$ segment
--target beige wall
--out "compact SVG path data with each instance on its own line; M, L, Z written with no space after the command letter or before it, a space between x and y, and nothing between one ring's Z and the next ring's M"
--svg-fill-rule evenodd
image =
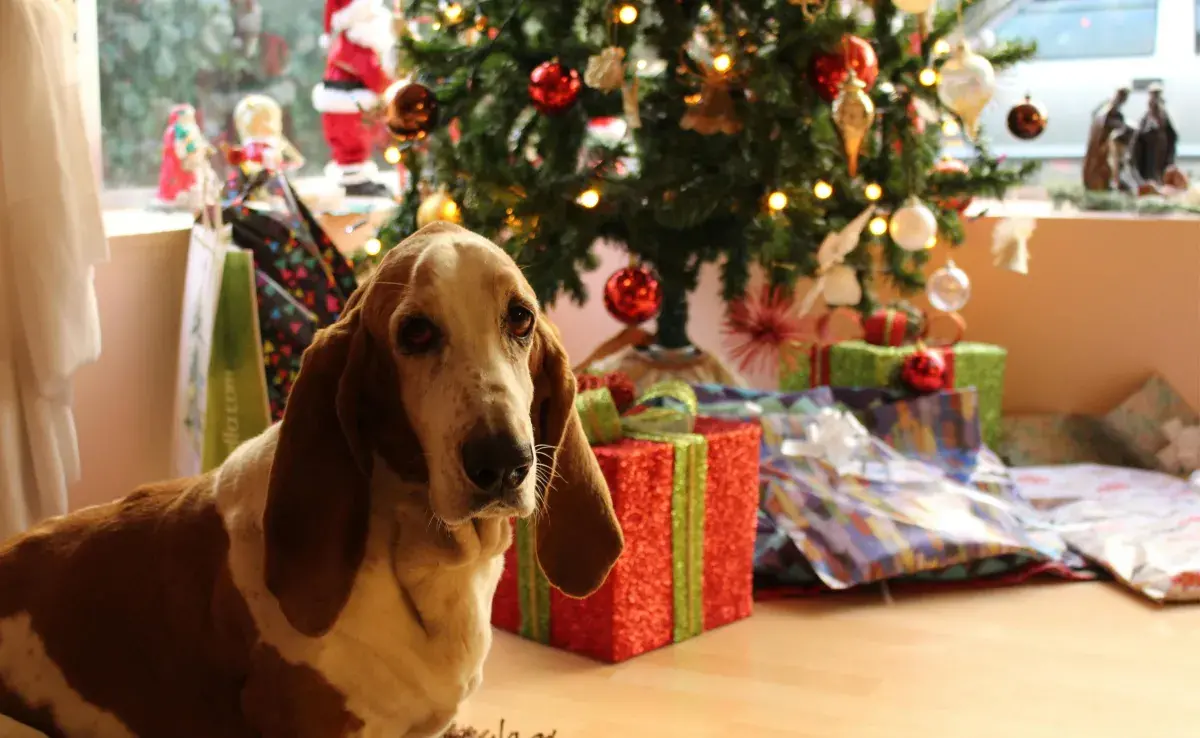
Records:
M83 477L71 490L71 507L79 507L120 497L139 483L169 477L176 361L187 237L185 230L145 235L127 235L111 239L111 261L97 268L96 285L101 316L102 359L80 370L75 385L75 411Z
M1010 349L1004 406L1011 412L1105 412L1127 395L1154 370L1163 374L1195 407L1200 408L1200 219L1079 218L1062 215L1040 220L1030 245L1030 274L1022 276L992 266L990 248L995 219L983 218L968 224L966 243L954 251L939 246L929 270L944 264L950 254L972 279L972 299L962 313L968 324L967 339L1002 344ZM620 328L597 300L583 307L562 304L553 312L573 356L581 357ZM703 271L699 288L691 297L690 333L694 342L718 354L726 351L720 328L724 313L716 267ZM602 266L585 279L591 295L599 297L605 277L626 262L618 251L602 250ZM752 374L746 378L757 387L775 386L775 374ZM913 302L927 309L923 296Z
M1159 371L1195 406L1200 408L1200 219L1043 218L1031 243L1031 274L1023 277L992 267L990 251L992 220L981 219L968 226L968 243L953 255L973 280L973 299L965 310L969 339L999 343L1011 350L1005 402L1008 411L1104 412L1135 388L1150 372ZM163 234L114 237L112 261L98 269L97 280L104 335L104 357L79 374L76 405L84 478L71 492L74 507L119 496L138 483L169 475L172 406L186 233L177 231ZM619 328L596 299L583 308L563 303L553 312L573 356L580 357ZM693 339L720 353L722 309L715 269L708 269L691 303ZM586 278L596 298L606 276L625 262L620 252L602 248L602 266ZM771 386L772 376L750 377L758 386ZM945 261L945 250L935 256L935 266Z

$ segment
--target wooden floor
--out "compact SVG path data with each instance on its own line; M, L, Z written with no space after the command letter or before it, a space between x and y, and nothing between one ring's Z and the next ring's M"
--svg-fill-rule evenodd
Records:
M484 685L462 714L462 723L496 733L503 717L506 733L519 730L521 738L557 731L557 738L762 737L861 738L1200 738L1200 605L1159 608L1131 596L1112 583L1056 583L981 591L895 596L890 604L879 595L760 604L751 619L616 666L601 665L500 633L488 661Z

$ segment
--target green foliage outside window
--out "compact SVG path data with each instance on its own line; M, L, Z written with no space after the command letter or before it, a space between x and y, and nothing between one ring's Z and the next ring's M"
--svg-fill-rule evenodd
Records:
M251 92L265 92L280 102L285 112L285 132L317 170L326 157L318 116L310 102L311 87L321 78L325 57L317 42L323 29L320 5L300 6L292 0L103 0L97 4L105 185L109 187L150 187L157 182L161 153L161 138L171 106L188 102L196 107L210 142L234 141L231 114L239 98ZM254 44L252 28L256 12L261 13L260 31Z

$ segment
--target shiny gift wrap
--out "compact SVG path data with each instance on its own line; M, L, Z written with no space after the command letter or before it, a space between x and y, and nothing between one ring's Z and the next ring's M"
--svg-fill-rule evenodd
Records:
M872 345L863 341L853 340L828 345L796 348L784 352L780 381L782 389L791 391L826 385L850 387L886 387L895 385L897 372L906 357L916 349L915 344L897 347ZM1007 351L1001 347L983 343L961 342L951 346L929 348L942 354L946 363L949 387L960 389L974 387L979 397L979 414L984 442L993 447L1000 439L1003 390Z
M1038 510L1044 523L1052 530L1058 531L1072 548L1111 572L1124 586L1156 602L1200 602L1200 486L1163 473L1093 464L1074 465L1027 467L1014 471L1019 494Z
M1137 461L1138 466L1152 469L1161 467L1157 454L1167 446L1169 441L1163 431L1163 425L1175 419L1188 427L1200 421L1200 417L1170 384L1160 376L1153 375L1138 390L1102 419L1104 428L1111 436L1124 445ZM1162 467L1161 471L1173 471Z
M775 416L763 419L785 440L779 452L763 460L763 471L767 481L763 507L775 524L779 535L785 536L811 567L824 587L841 589L899 577L907 577L1004 556L1019 556L1037 561L1061 562L1067 547L1056 533L1027 528L1034 515L1018 498L1001 496L956 481L940 467L904 456L872 436L852 415L841 410L825 409L812 416Z
M570 599L548 585L536 562L533 523L523 520L515 522L515 536L493 605L493 625L527 638L608 662L619 662L749 616L752 609L752 569L758 490L759 425L695 416L695 399L683 384L667 383L651 388L628 414L618 416L604 387L579 394L577 405L611 494L625 537L625 550L601 589L586 599Z

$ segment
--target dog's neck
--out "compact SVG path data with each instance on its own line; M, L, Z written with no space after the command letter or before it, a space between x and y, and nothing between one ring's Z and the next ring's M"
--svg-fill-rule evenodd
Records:
M372 539L381 533L391 539L390 554L398 570L397 578L403 580L423 577L435 570L440 574L450 571L475 568L504 553L511 541L511 525L505 517L474 519L460 525L448 526L436 517L429 506L427 484L407 481L391 470L382 459L378 458L371 484L372 516Z
M430 515L425 486L406 483L380 462L372 476L372 504L366 550L348 601L329 632L317 640L302 636L289 625L265 587L261 520L274 443L274 431L234 453L237 458L222 469L217 492L233 541L230 561L236 585L246 598L263 641L275 647L287 662L310 665L345 697L350 711L371 726L381 726L392 734L404 735L420 722L449 720L457 706L478 685L483 663L491 643L491 603L503 566L503 553L511 541L511 526L503 519L474 522L449 529Z

